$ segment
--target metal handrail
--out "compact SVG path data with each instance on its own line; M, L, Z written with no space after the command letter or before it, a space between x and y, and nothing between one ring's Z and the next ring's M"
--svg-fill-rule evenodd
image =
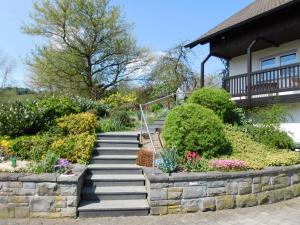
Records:
M156 161L155 161L157 153L156 148L154 144L153 140L151 136L145 115L143 110L143 106L147 106L151 104L165 99L174 96L172 97L176 97L179 94L190 94L193 92L184 92L180 93L173 93L163 97L157 99L152 101L150 101L144 104L141 104L139 105L141 114L141 120L140 137L140 141L142 141L142 135L143 123L145 124L146 130L150 140L152 148L153 155L152 170L154 176L155 172ZM177 103L177 97L176 99L176 105Z
M141 115L141 123L140 138L142 138L143 121L144 121L147 132L149 136L149 137L152 147L153 156L152 169L153 174L155 174L155 164L156 154L157 154L155 146L150 133L146 119L144 114L142 105L140 105Z

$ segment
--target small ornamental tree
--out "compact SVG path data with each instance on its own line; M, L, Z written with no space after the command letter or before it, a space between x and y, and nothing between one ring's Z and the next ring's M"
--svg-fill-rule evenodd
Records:
M239 123L239 116L236 104L231 100L231 98L230 94L223 89L210 87L205 87L193 92L189 99L188 100L189 103L195 103L208 108L212 110L226 123L235 123L235 122Z
M212 110L197 104L187 104L178 106L171 110L166 119L163 129L163 137L167 146L175 147L179 156L184 156L187 151L193 151L206 158L210 158L219 154L223 153L224 150L228 150L230 149L225 138L222 121L218 118Z

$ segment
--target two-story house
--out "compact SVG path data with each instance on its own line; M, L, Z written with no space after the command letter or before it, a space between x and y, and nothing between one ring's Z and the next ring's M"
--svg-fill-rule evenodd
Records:
M291 132L296 142L300 144L300 0L256 0L248 6L224 21L185 47L193 48L198 45L210 44L210 52L201 64L201 85L204 86L204 70L206 61L212 56L223 58L228 60L229 64L229 75L224 78L223 87L232 94L232 99L241 107L255 107L278 103L286 105L293 119L282 125L282 128Z

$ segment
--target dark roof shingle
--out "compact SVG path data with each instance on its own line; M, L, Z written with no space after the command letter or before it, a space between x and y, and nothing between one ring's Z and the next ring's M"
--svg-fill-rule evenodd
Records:
M256 17L261 15L278 7L293 1L296 1L294 0L257 0L252 3L232 16L230 17L213 28L199 38L194 41L190 44L188 45L191 45L196 42L200 43L201 42L206 39L216 34L234 26L242 23Z

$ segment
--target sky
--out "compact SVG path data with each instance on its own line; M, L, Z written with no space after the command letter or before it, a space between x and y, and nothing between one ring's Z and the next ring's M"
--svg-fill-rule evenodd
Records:
M124 16L127 21L134 24L132 33L140 47L148 47L152 52L156 53L165 51L173 47L180 42L191 41L197 38L204 33L233 14L249 4L253 0L111 0L112 4L120 5ZM0 51L11 58L16 62L16 67L13 73L13 85L25 87L30 73L24 62L34 48L42 43L39 38L23 34L21 30L21 25L30 23L29 13L32 11L32 0L0 0ZM191 57L192 64L194 72L199 72L201 61L205 58L208 53L208 45L194 47L194 53ZM216 73L222 68L222 64L216 58L208 61L206 68L206 73Z

